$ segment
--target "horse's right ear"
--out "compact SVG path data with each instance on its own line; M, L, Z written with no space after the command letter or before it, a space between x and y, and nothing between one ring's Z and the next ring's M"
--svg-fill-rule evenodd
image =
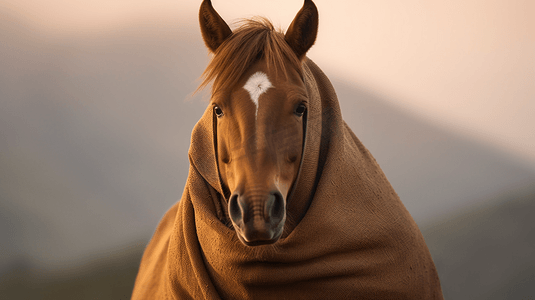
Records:
M220 45L233 33L230 28L227 24L215 10L212 5L211 0L204 0L201 5L199 13L199 18L200 26L203 38L206 45L210 50L210 51L215 52Z

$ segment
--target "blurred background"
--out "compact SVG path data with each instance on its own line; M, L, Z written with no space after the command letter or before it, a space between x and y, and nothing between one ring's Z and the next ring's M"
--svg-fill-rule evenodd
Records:
M191 131L207 105L208 92L192 95L209 58L201 38L196 16L201 1L168 1L111 0L75 1L0 0L0 294L2 299L129 299L142 252L164 212L181 197L188 171L188 150ZM392 1L347 1L315 0L320 12L320 30L316 44L307 55L325 71L337 90L345 120L373 154L423 232L439 273L446 299L527 299L535 296L535 117L535 4L531 1L512 0ZM255 15L265 15L284 31L302 5L302 0L212 0L215 7L227 22Z

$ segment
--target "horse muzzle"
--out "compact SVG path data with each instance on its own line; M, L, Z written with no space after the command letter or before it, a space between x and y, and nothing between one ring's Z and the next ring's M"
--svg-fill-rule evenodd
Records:
M229 203L229 214L239 239L243 243L248 246L254 246L272 244L278 241L282 234L286 217L286 203L284 198L280 192L276 190L268 193L254 193L254 195L240 194L235 192L231 197Z

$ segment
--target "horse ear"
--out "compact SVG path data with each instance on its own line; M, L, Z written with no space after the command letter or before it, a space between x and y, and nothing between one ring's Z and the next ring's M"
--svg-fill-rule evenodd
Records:
M290 25L285 35L285 39L300 60L304 57L306 53L314 43L317 35L318 27L318 11L314 3L310 0L305 0L305 3Z
M204 41L206 45L210 51L215 52L220 45L233 33L230 28L227 24L215 10L212 5L211 0L204 0L201 5L199 13L199 20L202 34Z

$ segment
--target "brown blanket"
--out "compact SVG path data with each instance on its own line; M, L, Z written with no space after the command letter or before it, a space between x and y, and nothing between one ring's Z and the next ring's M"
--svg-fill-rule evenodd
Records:
M158 227L144 254L131 299L442 299L442 292L434 264L420 231L372 156L343 121L335 92L327 77L312 61L305 59L303 65L309 100L306 135L302 164L293 194L288 200L288 210L303 212L302 219L274 246L247 247L240 242L232 229L225 226L222 205L226 205L222 195L214 150L213 109L209 107L193 130L190 151L190 172L182 199L167 212Z

